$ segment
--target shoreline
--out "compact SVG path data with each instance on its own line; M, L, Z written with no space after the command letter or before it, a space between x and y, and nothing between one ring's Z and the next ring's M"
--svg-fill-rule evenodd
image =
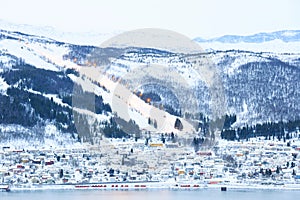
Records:
M120 191L147 190L200 190L221 190L225 188L225 191L237 191L241 190L252 191L266 190L270 190L277 191L275 190L288 191L300 191L300 184L271 185L258 185L228 184L213 184L183 183L179 183L157 182L129 182L125 183L99 183L77 184L64 184L42 185L35 185L28 187L22 187L10 186L10 192L16 192L39 191L46 191L55 190L59 191L68 190L90 190L111 191L116 190Z

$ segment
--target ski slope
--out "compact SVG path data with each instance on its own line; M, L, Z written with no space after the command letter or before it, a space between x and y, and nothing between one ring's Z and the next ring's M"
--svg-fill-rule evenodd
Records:
M84 83L78 78L74 80L82 85L84 89L93 92L98 91L103 98L104 102L108 102L112 108L115 113L120 117L127 121L134 117L133 119L141 129L143 129L159 133L164 132L169 133L173 132L178 134L183 135L191 134L195 132L194 126L184 119L179 117L183 125L183 131L178 131L180 130L173 128L177 117L146 103L141 99L135 95L128 89L120 83L110 79L108 76L100 71L98 67L83 67L69 61L62 59L62 55L50 51L37 45L33 45L29 43L25 46L27 47L35 52L37 52L51 62L63 67L73 69L79 72L86 77L98 83L105 88L108 92L100 89L95 86L90 84L89 81L84 81ZM158 124L157 129L155 129L147 123L149 117L156 120ZM116 86L118 88L116 91Z

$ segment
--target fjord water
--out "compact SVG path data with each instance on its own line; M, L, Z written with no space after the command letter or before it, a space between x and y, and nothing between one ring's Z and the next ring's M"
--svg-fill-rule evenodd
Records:
M137 191L114 191L80 190L73 191L71 190L65 190L57 191L52 190L48 191L7 192L0 192L0 200L198 200L202 199L209 200L267 200L274 200L281 199L279 200L297 199L300 195L300 191L272 190L238 190L222 192L219 190L192 190L182 191L176 190L159 190Z

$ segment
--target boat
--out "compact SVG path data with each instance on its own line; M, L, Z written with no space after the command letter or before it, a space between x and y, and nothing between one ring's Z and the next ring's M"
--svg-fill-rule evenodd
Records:
M0 192L9 192L10 190L9 185L4 184L0 184Z

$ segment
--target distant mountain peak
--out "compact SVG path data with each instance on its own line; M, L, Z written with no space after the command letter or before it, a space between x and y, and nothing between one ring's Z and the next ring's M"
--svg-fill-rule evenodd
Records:
M22 24L12 23L5 20L0 19L0 30L4 30L10 32L21 33L26 33L26 35L36 36L48 38L62 42L67 43L81 45L99 45L103 42L112 37L124 31L118 30L117 30L113 32L101 32L89 31L85 32L67 31L60 30L50 26L42 26L36 25Z
M255 34L245 36L237 35L226 35L219 37L214 38L205 40L205 39L198 37L193 40L200 43L206 42L210 42L231 43L243 43L241 42L248 43L260 43L267 42L275 40L280 40L284 42L300 42L300 30L281 30L283 31L267 32L263 32Z

